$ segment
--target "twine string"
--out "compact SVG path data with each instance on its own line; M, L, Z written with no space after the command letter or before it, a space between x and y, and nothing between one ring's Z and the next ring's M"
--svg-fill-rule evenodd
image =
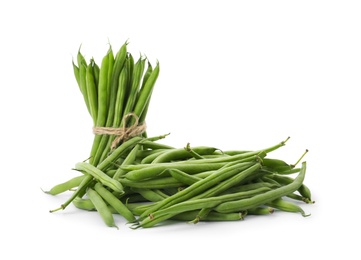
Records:
M121 141L125 141L135 136L137 136L145 132L146 128L146 124L144 123L139 125L139 117L134 113L129 113L124 116L122 120L122 124L123 126L119 128L113 127L98 127L100 126L93 127L93 133L97 135L112 135L116 136L111 145L112 150L116 148ZM128 127L126 127L127 123L127 119L132 116L135 120L134 124Z

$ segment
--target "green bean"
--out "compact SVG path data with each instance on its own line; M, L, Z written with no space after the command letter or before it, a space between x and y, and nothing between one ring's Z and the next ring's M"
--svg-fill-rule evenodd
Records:
M215 212L212 211L206 216L201 220L204 221L232 221L243 220L245 216L243 212L239 213L225 213L227 214ZM194 218L196 217L197 211L188 211L190 212L185 212L175 215L170 219L175 220L188 221L188 223L193 223Z
M256 208L251 208L247 210L247 215L266 215L274 213L274 209L270 207L254 207Z
M257 163L253 165L247 168L246 168L240 172L218 184L204 192L192 198L193 199L204 198L214 196L219 194L236 185L240 183L247 177L251 175L262 166L258 163Z
M230 150L222 152L226 155L230 155L231 156L240 154L252 152L253 151L245 150Z
M139 93L138 94L136 104L138 104L139 100L139 94L142 92L145 85L153 71L152 65L151 65L149 61L148 62L148 67L143 78L141 89ZM149 99L148 97L144 106L142 113L140 114L139 121L140 124L144 123L149 107L150 102L150 98ZM153 91L153 87L149 93L149 96L151 97Z
M166 163L158 163L156 164L151 164L141 165L136 165L122 166L121 168L126 171L129 171L125 175L126 178L133 181L139 181L157 177L169 176L167 169L177 169L185 172L189 174L192 174L206 171L215 170L219 169L227 164L225 163L201 164L196 164L190 163L186 164Z
M108 80L109 74L109 69L112 69L111 62L112 58L112 51L110 47L107 54L103 57L99 74L98 95L98 110L97 121L96 125L101 127L105 126L107 117L107 108L108 110L107 101L107 95L108 87L110 84ZM94 160L98 149L103 136L101 135L95 135L93 141L89 163L95 166L98 162Z
M158 143L151 141L146 141L142 142L142 144L144 148L153 149L175 149L174 147L167 145Z
M113 126L117 127L121 125L121 120L123 119L125 106L127 90L128 75L126 65L127 67L127 63L125 63L125 68L122 69L119 76L118 88L116 101L115 106L115 113L113 121Z
M292 169L292 167L288 164L282 160L277 159L265 158L263 160L263 166L267 168L271 169L271 171L276 171L274 172L283 171L288 171Z
M48 191L44 191L45 193L53 195L57 195L64 192L72 189L79 186L83 179L84 179L84 175L82 175L73 178L65 182L58 184L53 187Z
M280 185L275 185L270 183L262 182L256 182L258 183L253 183L236 185L228 189L219 194L226 194L240 192L242 191L246 191L263 187L273 188L280 187Z
M167 149L152 149L144 148L142 145L142 149L139 150L137 154L137 159L143 160L145 158L151 155L156 154L162 152L163 152Z
M277 198L277 199L271 201L265 204L273 208L278 209L282 211L290 212L301 213L303 217L306 217L310 215L310 214L307 215L301 207L289 201L287 201L281 198Z
M91 188L88 188L87 191L87 195L91 201L94 205L96 209L100 215L106 225L112 227L116 227L118 230L118 228L115 224L113 216L111 212L108 208L108 207L102 198L96 191Z
M122 69L126 60L127 52L127 42L121 46L121 47L117 53L114 63L112 72L108 88L107 95L108 112L107 119L105 125L107 127L119 127L117 126L113 126L113 123L115 111L116 99L119 81L119 76ZM107 135L102 135L94 160L97 164L98 163L104 160L105 156L103 156L104 152L106 155L109 148L106 147L111 136Z
M157 62L156 67L152 71L149 76L144 85L141 89L139 93L137 102L134 108L134 113L139 117L141 117L142 113L143 113L145 108L149 102L150 100L152 91L159 74L160 69L159 64L159 62Z
M126 66L128 73L128 78L127 91L126 92L128 97L130 90L130 89L132 85L133 80L134 68L135 62L133 57L129 52L127 58L126 62Z
M84 101L86 105L88 111L91 116L93 116L91 112L91 110L88 97L86 82L86 72L87 68L85 64L84 63L80 63L82 64L79 64L79 76L80 88L83 95Z
M80 44L77 54L77 61L79 68L80 66L80 64L85 64L83 65L87 66L86 60L85 59L83 55L82 56L80 49L81 51L81 46Z
M197 224L200 220L204 220L209 214L212 210L212 208L202 208L197 214L195 218L192 220L188 222L190 223Z
M287 185L293 182L293 180L291 177L280 175L274 174L273 176L272 174L272 179L273 179L279 183L285 185ZM300 194L304 197L312 201L311 196L311 192L309 188L303 183L302 184L298 189L297 189ZM301 169L302 171L302 168Z
M86 69L86 86L90 111L93 119L93 124L96 125L97 123L98 106L97 93L97 88L96 86L93 72L94 62L95 61L91 60L89 65Z
M100 181L103 185L108 187L115 191L120 193L124 192L122 184L118 181L110 177L104 173L104 172L97 168L87 163L83 162L80 162L75 165L75 169L90 175L93 176L96 180Z
M141 137L134 137L130 139L123 143L119 146L106 158L98 165L98 168L105 171L106 170L108 169L110 165L118 159L119 159L121 155L122 155L130 150L144 138Z
M84 179L82 180L77 189L68 200L63 203L60 207L49 211L51 213L61 210L64 210L75 198L79 196L84 192L85 192L87 187L92 183L93 179L94 178L90 175L85 175Z
M78 197L76 197L72 202L75 207L79 209L90 211L96 211L96 209L94 205L90 199L86 199ZM113 214L119 214L112 206L108 205L107 206L109 211Z
M193 149L190 147L190 143L187 143L186 147L184 147L185 150L190 153L191 156L195 159L206 159L198 153ZM213 150L212 154L214 152Z
M131 212L135 215L139 216L140 215L146 210L153 205L151 204L153 203L134 202L136 203L127 203L126 205Z
M293 200L302 201L308 204L312 204L315 202L313 201L312 201L308 198L306 198L300 195L293 193L289 194L288 193L287 197L293 199Z
M252 157L257 156L263 158L268 153L278 149L279 148L285 145L285 144L289 138L288 138L284 141L280 142L280 143L270 147L261 150L248 152L243 153L234 155L232 156L223 157L208 159L204 159L194 160L193 163L197 163L201 164L205 163L209 164L212 163L225 162L229 162L236 161L249 158L254 158ZM182 163L189 163L186 161L182 161L184 162L179 162Z
M180 213L197 209L207 208L211 208L215 207L221 203L227 201L231 201L237 199L247 198L255 196L257 194L261 194L271 189L265 187L249 191L219 196L197 199L184 201L170 206L166 208L150 213L148 217L140 221L139 225L143 227L149 227L153 226L161 221L168 219L175 215Z
M119 200L109 191L105 188L99 183L96 183L94 187L95 191L110 205L122 216L127 220L132 222L133 220L134 222L135 218L134 216L124 204Z
M94 205L90 199L85 199L78 197L76 197L72 202L74 206L80 209L91 211L95 211L96 210Z
M138 142L128 154L126 158L124 160L120 166L124 166L127 165L132 164L135 160L138 152L140 148L140 144ZM126 173L121 167L119 167L116 171L116 172L113 177L113 178L117 180Z
M132 190L138 193L144 197L146 199L152 202L155 202L160 201L164 199L165 198L161 196L152 190L150 189L146 189L132 188Z
M98 87L99 84L100 70L99 66L95 63L94 59L92 59L94 63L93 65L93 69L94 81L96 87Z
M159 189L153 189L153 191L163 198L163 199L169 197L169 195L168 195Z
M134 112L139 118L139 114L136 114L134 110L135 106L135 102L137 97L137 94L145 68L145 59L144 59L140 57L134 66L134 69L132 83L129 94L128 94L127 98L127 102L124 111L124 115L126 115L134 111ZM127 126L133 123L132 122L129 124L127 124Z
M135 194L130 194L127 196L125 196L121 197L121 201L125 204L130 203L147 202L150 202L140 194L138 193L133 193Z
M163 153L167 149L157 149L159 150L154 150L155 152L147 156L142 159L140 164L149 164L153 162L153 160Z
M226 213L210 212L209 214L202 219L202 221L233 221L244 220L245 216L245 214L244 212L234 213Z
M179 182L183 183L187 185L191 185L200 180L201 180L201 178L194 176L188 174L184 172L177 169L168 169L165 171L168 171L172 177L179 181Z
M183 148L178 148L180 149L170 149L159 156L151 163L158 163L171 162L177 160L183 160L188 159L194 157L188 151ZM196 153L201 154L199 155L211 154L218 149L211 147L205 147L201 146L199 147L195 147L191 149Z
M177 188L183 185L184 184L180 182L172 177L165 177L161 178L153 179L141 181L131 181L125 178L120 178L119 181L120 182L125 186L137 188L154 189L173 188Z
M215 208L216 211L222 213L228 213L237 211L241 211L256 207L291 193L298 189L302 184L305 177L306 169L306 162L303 162L301 170L299 174L292 183L286 185L272 190L259 195L254 196L254 197L237 201L227 202L223 203L219 205Z
M175 204L189 199L203 192L212 187L218 183L224 180L229 178L243 170L255 164L254 162L248 162L244 163L240 163L230 166L221 168L211 175L202 180L197 182L183 190L157 203L148 211L147 211L140 217L143 218L149 214L156 211L161 209L167 206L168 207Z
M79 70L79 67L75 65L74 60L72 60L72 63L74 75L75 77L80 90L82 93L80 86Z

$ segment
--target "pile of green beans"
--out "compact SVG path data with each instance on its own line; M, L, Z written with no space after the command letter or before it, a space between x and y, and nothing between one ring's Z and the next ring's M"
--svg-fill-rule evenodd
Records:
M122 215L132 229L158 226L170 220L185 221L196 224L201 221L229 221L242 220L251 215L266 215L278 211L299 213L303 216L308 216L301 207L301 203L313 204L310 190L304 183L306 171L306 162L302 160L307 150L295 164L289 164L282 160L268 157L268 154L284 146L289 138L272 146L257 150L221 150L215 147L203 146L192 147L189 143L184 147L176 148L158 141L168 135L149 137L145 132L122 141L114 147L113 142L116 136L95 134L89 159L75 164L74 169L79 175L53 187L45 193L53 195L71 191L71 195L60 207L49 211L64 210L70 203L79 209L98 212L101 218L107 226L118 228L114 219L114 214ZM134 117L124 120L125 116L131 113L138 118L140 124L144 123L153 89L159 73L159 63L153 68L149 61L146 69L146 59L141 57L135 63L131 54L127 53L127 43L124 43L114 57L111 46L103 59L100 68L92 58L88 64L79 49L77 56L77 65L73 62L74 74L86 106L95 126L119 128L132 126L135 122Z

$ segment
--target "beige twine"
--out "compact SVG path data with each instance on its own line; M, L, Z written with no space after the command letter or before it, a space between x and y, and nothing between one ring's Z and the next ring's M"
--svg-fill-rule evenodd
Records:
M138 126L139 122L139 117L134 113L129 113L123 117L123 121L122 123L123 127L118 128L112 127L93 127L93 133L97 135L115 135L116 137L113 141L111 145L111 149L113 150L121 141L125 141L135 136L137 136L145 132L146 128L146 124L144 123ZM135 118L135 120L134 124L127 128L126 126L127 120L130 116Z

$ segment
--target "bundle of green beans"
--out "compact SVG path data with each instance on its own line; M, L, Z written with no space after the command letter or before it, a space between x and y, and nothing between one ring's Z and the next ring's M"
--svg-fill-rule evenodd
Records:
M133 228L146 228L156 226L170 219L197 223L201 221L225 221L242 220L249 215L262 215L271 214L276 210L299 213L303 216L307 216L299 203L313 203L310 190L304 183L306 168L306 161L301 162L307 150L295 164L289 164L280 159L268 158L268 154L285 145L288 139L268 148L252 151L235 150L223 151L213 147L205 146L191 147L188 143L185 147L177 148L158 142L167 135L148 137L144 132L125 139L114 145L115 136L95 134L89 160L76 163L74 169L82 174L57 185L46 193L55 195L71 190L72 194L66 202L52 212L64 209L71 203L77 208L90 211L97 211L106 225L117 227L113 215L118 214L124 217ZM93 58L88 65L82 54L78 52L78 65L73 64L74 73L86 105L96 127L125 128L144 123L154 85L159 73L159 63L153 70L150 62L145 72L145 59L140 58L135 64L131 54L127 53L125 42L114 58L111 48L103 59L101 66L97 66Z

